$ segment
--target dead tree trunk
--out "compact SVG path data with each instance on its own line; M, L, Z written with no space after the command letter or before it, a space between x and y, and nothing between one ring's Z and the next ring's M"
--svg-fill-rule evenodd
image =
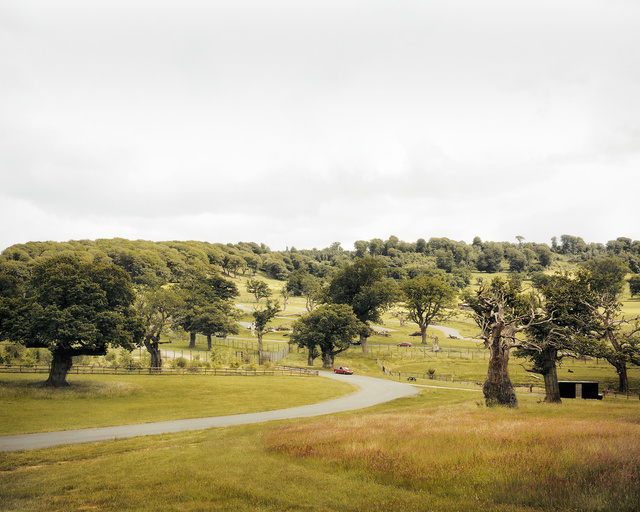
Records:
M483 386L483 393L485 397L485 402L487 406L505 406L517 409L518 405L516 394L510 379L508 368L511 347L509 343L502 340L501 330L500 326L496 326L493 330L491 343L489 347L490 353L488 368L487 378Z
M510 379L508 366L511 348L518 345L517 334L531 325L534 318L532 312L516 314L512 303L516 298L505 282L494 281L491 291L483 286L477 292L478 303L474 307L478 322L482 330L481 335L490 353L487 376L483 389L486 406L493 406L499 405L514 408L519 407L516 395Z

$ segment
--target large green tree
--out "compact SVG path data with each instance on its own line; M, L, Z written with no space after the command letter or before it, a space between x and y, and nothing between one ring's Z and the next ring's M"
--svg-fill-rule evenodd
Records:
M291 273L287 281L287 289L297 296L304 296L306 300L305 306L308 312L312 312L321 297L322 287L321 280L314 276L303 270L297 270Z
M308 350L308 365L312 367L314 358L322 355L323 368L329 369L333 367L335 356L350 347L353 339L361 332L363 327L350 306L343 304L325 304L315 309L294 323L294 332L291 337L290 343Z
M360 337L363 353L368 353L367 340L371 332L369 322L382 322L382 314L399 298L397 286L394 281L387 279L384 264L375 258L361 258L356 260L339 271L332 279L327 291L327 298L329 303L350 305L355 315L363 325Z
M552 276L541 274L534 281L542 306L539 310L541 316L526 329L526 341L516 349L515 355L526 358L534 365L526 371L542 375L545 386L545 403L561 403L557 372L557 363L567 356L573 356L590 351L589 337L598 327L598 323L594 317L590 304L594 300L586 283L569 272L559 272Z
M256 303L260 303L262 298L266 298L271 296L272 292L269 286L266 282L259 279L249 279L246 284L246 290L254 296L256 300Z
M157 370L162 367L161 334L170 327L179 325L181 320L180 316L184 309L184 301L180 292L172 286L141 290L136 299L135 306L138 313L143 320L144 330L144 336L142 342L151 356L150 367Z
M210 349L211 336L218 333L224 335L237 332L234 321L236 314L231 301L239 295L236 284L216 273L196 275L181 284L179 288L185 306L180 316L180 326L188 332L190 336L189 348L195 348L196 336L199 333L207 336L208 345Z
M614 367L619 378L619 391L625 393L629 391L627 368L629 364L640 365L640 316L626 318L622 313L621 297L626 283L625 278L630 269L619 257L592 259L584 263L582 269L578 271L579 278L588 284L594 300L588 304L594 317L600 324L600 329L594 331L600 343L591 354L596 356L603 357Z
M430 323L436 319L443 317L446 309L452 306L455 296L455 292L447 282L436 277L428 276L420 276L402 282L400 286L403 294L405 308L408 310L408 318L412 321L418 324L421 334L422 344L426 344L427 333L427 329ZM437 353L440 349L434 336L432 350Z
M640 295L640 275L637 274L632 276L628 279L628 281L631 297L632 296Z
M32 275L24 294L17 296L15 282L11 292L2 297L0 329L3 337L30 347L47 348L52 352L52 361L47 384L56 387L67 386L66 377L72 365L74 356L90 356L105 355L109 346L131 350L142 340L144 333L142 322L132 306L135 298L135 292L128 274L118 265L81 261L70 255L58 255L41 261L32 267Z

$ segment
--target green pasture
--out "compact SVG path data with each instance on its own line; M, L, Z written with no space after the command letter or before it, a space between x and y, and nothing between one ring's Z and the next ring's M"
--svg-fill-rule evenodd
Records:
M349 384L313 376L306 377L288 376L208 376L186 375L69 375L69 388L54 389L43 386L44 376L31 374L0 374L0 395L2 399L2 419L0 423L0 435L73 429L247 413L288 408L332 399L352 392L355 388Z
M408 335L416 331L415 324L401 327L397 319L387 317L382 325L376 327L377 331L382 327L387 329L388 336L373 335L368 340L369 354L364 355L360 346L353 346L337 356L335 364L348 366L358 373L384 377L377 360L397 377L398 373L413 374L419 379L431 369L435 371L434 378L449 381L483 382L486 376L489 353L480 342L475 340L451 339L435 327L430 327L428 333L438 335L441 352L435 353L431 351L431 339L427 338L427 345L421 345L421 338ZM558 367L559 380L593 380L599 382L601 392L618 388L618 378L613 367L603 360L565 358ZM516 357L513 353L510 362L510 376L515 385L541 387L543 381L525 369L530 367L527 361ZM195 350L189 351L186 339L166 346L169 351L174 350L178 356L182 354L198 355L202 361L211 356L205 355L206 343L204 337L199 336ZM214 350L222 350L230 345L236 346L235 351L246 345L251 349L257 349L257 339L251 340L250 333L242 341L231 337L226 340L214 339ZM305 351L292 346L290 353L280 364L307 368L307 356ZM287 333L278 332L265 335L265 350L278 351L288 339ZM630 365L628 371L632 394L640 394L640 368ZM462 316L443 324L457 329L468 336L475 331ZM410 341L413 347L398 347L397 343ZM318 357L314 363L314 368L321 369L321 361ZM276 322L286 324L286 320L281 318Z
M354 511L537 511L635 511L640 500L640 403L620 400L588 401L567 401L558 407L537 403L537 397L522 397L519 410L487 409L476 392L428 388L419 395L364 410L327 417L233 427L0 454L0 510L13 511L101 510L106 511L332 511L337 510Z
M432 384L436 381L475 383L482 383L486 379L488 364L488 351L445 350L437 354L429 352L417 352L411 348L392 347L389 351L373 352L368 355L362 354L360 347L354 347L336 357L335 364L351 367L356 373L404 381L410 375L415 376L418 384ZM618 387L618 377L613 367L603 360L588 359L584 360L565 358L558 369L558 380L586 380L599 382L600 392L610 391L612 394ZM532 392L543 393L543 381L524 369L531 366L524 360L511 356L509 368L510 377L515 386L526 387L534 386ZM640 367L630 366L628 372L631 393L637 399L640 392ZM306 352L294 350L287 356L286 363L293 366L307 367ZM394 376L385 376L377 362L378 359ZM314 368L321 369L321 361L315 360ZM432 380L428 378L429 369L435 370Z

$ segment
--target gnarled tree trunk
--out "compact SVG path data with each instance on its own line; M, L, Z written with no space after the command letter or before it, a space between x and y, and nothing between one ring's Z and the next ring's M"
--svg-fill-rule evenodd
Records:
M162 366L162 356L161 352L159 348L159 337L153 336L147 336L144 340L144 344L151 357L150 367L153 369L160 369Z
M503 342L502 337L502 330L499 326L495 326L492 333L492 339L489 347L490 353L488 368L487 378L483 386L483 393L485 397L485 402L487 406L505 406L514 408L518 408L518 403L514 388L511 382L508 369L511 345L507 342Z
M619 379L619 387L618 391L621 393L629 393L629 387L627 371L626 363L615 358L606 358L609 362L615 369Z
M66 380L67 375L71 368L73 363L73 357L86 355L89 356L97 356L106 355L108 346L68 348L57 348L53 350L49 376L44 384L54 387L64 387L69 385Z
M557 356L557 348L553 347L548 347L542 351L543 363L543 375L545 387L545 397L544 402L551 403L561 403L561 400L557 374L556 360Z
M73 352L62 349L53 351L49 376L45 383L46 385L54 387L64 387L69 385L66 380L67 375L72 365Z
M196 332L190 332L189 335L190 339L188 348L193 349L196 347Z

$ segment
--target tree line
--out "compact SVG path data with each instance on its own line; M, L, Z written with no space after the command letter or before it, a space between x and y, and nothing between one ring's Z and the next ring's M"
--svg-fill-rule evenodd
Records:
M234 244L211 243L198 241L178 241L156 242L139 240L133 241L120 238L61 242L33 242L13 245L2 252L0 259L10 272L23 279L28 277L29 269L37 260L59 253L72 254L84 259L112 262L125 269L134 283L156 286L168 282L179 282L195 269L204 269L216 264L227 276L254 275L260 270L275 279L285 280L294 272L304 272L321 279L326 279L355 258L372 257L383 262L388 278L402 279L413 277L437 270L446 274L449 282L458 288L466 287L470 271L493 273L503 271L531 274L551 268L558 262L577 263L599 258L615 256L621 258L633 273L640 273L640 241L619 237L606 243L587 243L580 237L569 235L551 238L551 244L530 242L518 235L516 243L487 241L476 236L470 244L443 238L419 239L415 242L405 242L392 235L386 240L375 238L368 241L355 241L353 250L343 249L338 241L326 248L298 250L294 246L282 251L273 251L263 243L241 242Z

